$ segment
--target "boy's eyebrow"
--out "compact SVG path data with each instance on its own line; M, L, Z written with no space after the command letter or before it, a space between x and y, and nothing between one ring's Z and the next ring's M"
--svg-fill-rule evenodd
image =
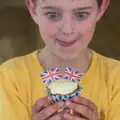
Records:
M93 8L91 6L87 6L85 7L81 7L73 9L73 11L80 10L88 10Z
M86 7L81 7L73 9L73 11L80 10L88 10L93 8L90 6L84 6ZM44 9L50 9L55 10L59 10L61 9L55 6L45 6L41 8Z
M53 6L45 6L41 8L44 9L50 9L57 10L55 9L59 10L60 8Z

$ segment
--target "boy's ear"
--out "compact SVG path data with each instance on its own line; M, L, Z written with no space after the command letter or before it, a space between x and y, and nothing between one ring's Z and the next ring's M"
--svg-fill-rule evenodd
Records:
M102 17L106 11L109 6L110 2L110 0L103 0L100 8L99 7L99 12L97 17L97 21L99 21Z
M35 7L36 7L34 2L32 1L34 0L25 0L25 4L31 16L36 24L37 24L37 18L36 11Z

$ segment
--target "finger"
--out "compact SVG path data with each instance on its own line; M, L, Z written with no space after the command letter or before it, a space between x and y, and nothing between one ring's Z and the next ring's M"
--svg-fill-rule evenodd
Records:
M77 103L91 108L92 110L97 111L97 107L96 106L93 102L86 98L77 96L78 97L73 98L72 101Z
M58 113L56 114L47 120L62 120L63 118L63 113Z
M86 106L79 104L74 103L69 101L68 101L64 104L68 105L66 106L79 114L83 117L87 119L92 118L93 114L93 111L89 108Z
M44 107L49 105L50 104L48 98L49 97L45 97L43 98L42 98L38 100L37 100L32 109L33 114L34 113L38 112Z
M42 110L38 113L37 114L38 118L41 120L47 119L48 118L57 112L64 104L64 102L60 102L55 104L54 104L47 107Z
M98 112L96 112L94 111L92 118L92 120L100 120L100 116L99 116Z
M80 116L77 116L65 113L63 117L64 117L65 120L87 120L87 119L79 117Z

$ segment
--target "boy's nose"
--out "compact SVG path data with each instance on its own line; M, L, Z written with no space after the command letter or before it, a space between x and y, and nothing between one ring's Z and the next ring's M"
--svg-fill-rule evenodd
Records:
M70 18L68 17L62 21L62 25L61 26L60 25L62 34L68 36L73 34L74 32L75 25L73 20Z

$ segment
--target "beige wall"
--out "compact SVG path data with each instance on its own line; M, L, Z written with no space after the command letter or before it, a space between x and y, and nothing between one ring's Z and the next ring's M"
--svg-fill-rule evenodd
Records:
M1 1L0 2L0 63L9 59L16 56L20 56L28 53L33 51L38 48L43 46L43 42L41 40L36 26L33 22L31 18L28 13L23 6L23 1L21 0L3 0ZM98 25L97 28L97 30L92 43L90 46L90 47L103 54L109 56L119 59L120 59L120 32L119 34L120 28L120 7L119 9L120 1L118 0L113 0L111 5L108 11L105 15L104 17Z

